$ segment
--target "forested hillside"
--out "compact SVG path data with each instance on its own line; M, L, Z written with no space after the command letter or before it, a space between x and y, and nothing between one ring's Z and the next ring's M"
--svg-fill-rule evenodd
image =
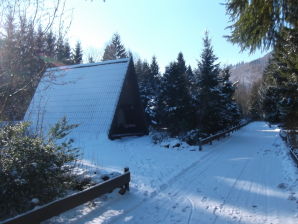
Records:
M231 67L231 75L230 79L233 83L237 83L237 87L235 93L235 99L242 111L245 116L250 115L250 108L251 104L250 100L253 90L260 86L262 80L263 74L268 64L269 60L271 56L271 53L269 53L264 56L258 59L246 63L242 62L235 65Z
M258 59L245 63L243 62L235 65L231 67L231 75L230 79L233 83L238 81L240 86L241 85L246 87L249 89L251 89L254 83L262 78L264 70L268 64L269 59L271 54L269 53L264 56Z

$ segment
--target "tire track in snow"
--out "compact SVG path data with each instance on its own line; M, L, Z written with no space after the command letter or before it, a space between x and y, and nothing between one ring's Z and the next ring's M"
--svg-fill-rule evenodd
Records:
M250 161L248 159L245 163L245 164L241 170L241 171L237 177L233 184L230 188L229 192L228 193L223 200L224 201L220 204L219 209L219 214L229 199L231 195L232 192L234 191L235 187L237 184L240 178L244 172L248 165ZM212 223L216 223L219 216L218 216L215 211L214 213L215 217Z
M162 184L158 187L158 191L156 190L147 198L142 199L137 203L124 210L123 213L110 219L107 223L115 223L125 216L137 209L141 206L146 203L150 203L150 201L158 200L157 197L161 197L166 192L168 188L174 185L179 185L180 182L184 182L186 178L189 184L189 185L195 181L195 179L190 178L191 182L189 182L189 177L181 179L185 174L192 175L193 173L198 177L204 173L210 168L210 164L217 164L213 162L222 156L224 156L215 149L221 147L229 142L230 142L230 137L225 141L219 142L215 145L211 147L210 152L204 155L187 167L182 170L177 174L168 180L167 183ZM177 198L181 198L181 193L184 194L185 187L181 188L176 186L174 191L169 192ZM160 201L159 206L166 204L167 202ZM198 173L195 168L199 169ZM215 157L211 156L215 154Z
M221 152L216 150L216 148L221 147L230 142L230 138L225 141L220 142L217 144L211 147L212 151L206 154L201 157L197 161L193 163L189 166L181 171L170 179L167 184L163 184L159 186L159 191L155 191L151 194L149 198L145 198L135 205L129 208L124 210L124 212L116 217L112 218L108 223L116 223L125 216L139 208L146 203L150 203L150 201L154 201L158 203L158 207L162 207L169 202L164 199L162 195L166 195L166 191L169 195L169 193L175 197L177 201L181 200L184 201L185 195L185 191L189 189L195 181L198 181L199 177L208 171L212 167L217 165L216 161L224 156ZM189 187L185 188L181 183L184 183L187 181ZM164 215L164 219L168 218L169 210L168 208L166 215ZM190 177L196 176L196 178L192 178ZM174 191L167 191L174 189ZM159 203L157 201L161 198ZM194 206L189 202L191 204L190 207ZM191 220L189 218L189 223ZM170 187L171 189L167 189Z
M194 203L190 197L189 196L185 197L188 199L191 205L191 209L188 219L187 224L190 224L191 222L192 217L194 208L195 208Z

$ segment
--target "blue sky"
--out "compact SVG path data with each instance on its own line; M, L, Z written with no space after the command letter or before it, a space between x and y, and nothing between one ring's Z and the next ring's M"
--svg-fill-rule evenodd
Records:
M134 53L143 59L150 61L154 54L157 58L162 70L170 62L176 59L179 52L183 52L186 62L195 68L202 50L202 38L206 29L209 32L216 56L222 64L236 63L242 61L250 61L262 56L267 53L259 51L252 55L247 52L240 53L239 47L228 42L223 36L229 34L229 30L225 29L229 24L229 18L225 14L225 7L220 4L226 0L213 0L209 1L205 0L107 0L104 2L101 0L68 0L67 5L68 9L73 9L73 15L72 24L68 34L68 37L73 47L77 40L81 41L86 56L88 53L99 55L102 53L105 46L115 32L120 34L123 44Z

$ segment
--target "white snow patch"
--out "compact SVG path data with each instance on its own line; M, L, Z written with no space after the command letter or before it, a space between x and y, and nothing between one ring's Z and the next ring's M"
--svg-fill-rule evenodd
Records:
M254 122L218 142L203 146L203 151L190 151L197 148L188 146L181 150L177 148L166 148L159 145L154 145L148 136L137 138L127 138L115 141L100 139L85 142L84 149L84 159L97 167L121 172L124 166L129 166L132 176L130 193L121 196L116 192L94 200L91 207L87 204L80 206L52 219L45 223L64 223L68 224L97 223L142 223L146 224L161 223L165 224L180 223L221 223L286 224L296 224L298 219L298 172L285 146L281 140L275 126L271 129L264 122Z

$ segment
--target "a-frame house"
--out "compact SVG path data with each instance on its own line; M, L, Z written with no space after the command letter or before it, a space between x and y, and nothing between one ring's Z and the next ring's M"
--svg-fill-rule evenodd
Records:
M78 138L83 137L97 137L101 135L107 136L111 139L120 138L126 136L139 136L148 134L148 128L146 124L144 110L141 104L136 76L132 59L127 58L116 60L106 61L98 63L83 64L51 68L47 70L40 82L34 96L26 113L24 120L32 122L34 127L40 130L46 131L60 119L65 116L70 124L79 124L79 127L74 130L71 135Z

